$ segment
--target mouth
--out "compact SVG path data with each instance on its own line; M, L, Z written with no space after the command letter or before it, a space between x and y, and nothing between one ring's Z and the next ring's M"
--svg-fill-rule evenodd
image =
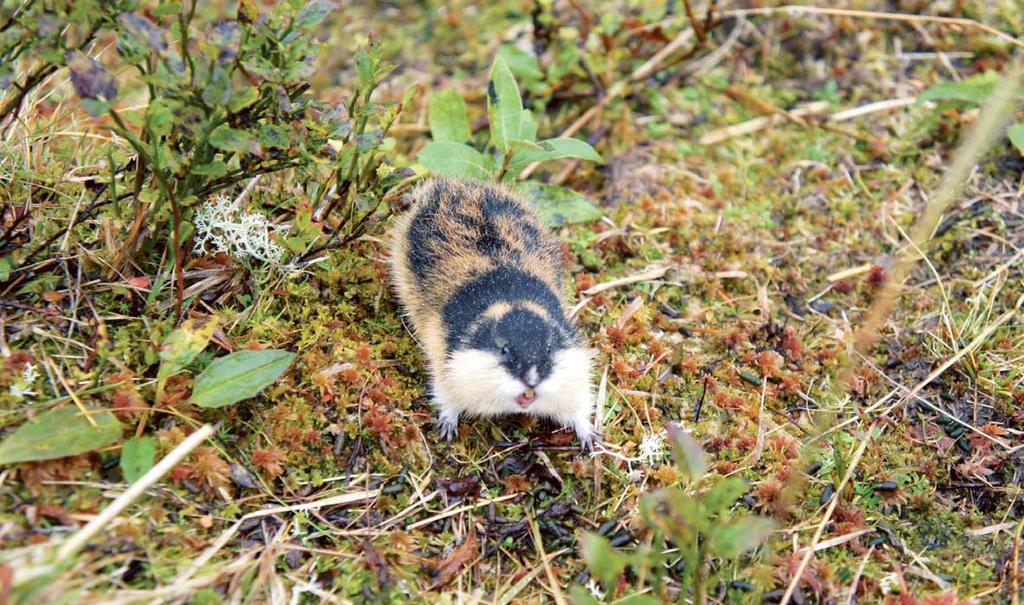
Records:
M525 392L519 395L516 400L517 404L522 408L527 408L530 404L534 402L536 398L536 391L532 388L528 388Z

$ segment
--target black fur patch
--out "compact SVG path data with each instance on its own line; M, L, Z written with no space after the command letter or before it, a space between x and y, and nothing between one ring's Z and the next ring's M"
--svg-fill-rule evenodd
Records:
M552 366L552 353L560 348L559 328L532 311L525 309L513 309L498 320L494 326L495 345L506 369L513 375L519 377L526 383L528 372L531 368L537 369L537 378L542 381L549 376ZM498 348L499 342L505 344Z
M455 349L473 322L493 304L499 302L532 302L544 308L555 323L555 327L563 339L573 333L565 320L558 296L543 282L535 276L506 265L497 268L476 278L460 287L449 300L443 310L443 319L448 336L447 347L449 352Z
M430 275L437 262L437 256L432 247L431 243L446 237L435 226L440 214L440 195L435 186L435 190L430 192L414 210L415 214L408 231L409 244L408 253L408 260L411 268L418 280L423 281Z

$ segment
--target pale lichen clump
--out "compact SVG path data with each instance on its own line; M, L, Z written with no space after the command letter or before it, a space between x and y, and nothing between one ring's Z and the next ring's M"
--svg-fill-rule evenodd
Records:
M39 376L39 372L36 364L28 364L24 369L19 380L9 386L9 394L17 400L21 400L27 397L33 397L37 394L32 390L32 386Z
M274 265L279 264L284 253L284 249L272 240L272 235L281 231L281 227L272 224L266 216L258 213L240 212L234 202L222 196L218 196L199 209L195 216L195 239L194 252L203 254L210 253L224 253L241 260L254 260Z

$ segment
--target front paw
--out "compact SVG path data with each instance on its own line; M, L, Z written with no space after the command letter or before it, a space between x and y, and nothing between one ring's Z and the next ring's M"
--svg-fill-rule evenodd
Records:
M458 434L458 414L441 412L438 417L437 427L441 437L450 443Z
M575 423L573 427L582 450L589 452L593 450L595 445L600 443L602 435L597 431L588 418L587 420Z

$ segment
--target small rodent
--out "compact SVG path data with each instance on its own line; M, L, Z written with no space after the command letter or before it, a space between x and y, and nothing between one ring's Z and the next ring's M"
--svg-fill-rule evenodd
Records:
M432 398L437 407L440 433L450 441L457 433L459 416L493 416L518 413L547 417L574 430L582 446L590 448L596 434L591 418L594 405L592 376L593 356L569 318L564 302L563 277L565 270L559 245L530 204L502 186L467 180L433 178L418 186L411 195L411 208L396 221L390 248L392 276L399 298L430 365Z

